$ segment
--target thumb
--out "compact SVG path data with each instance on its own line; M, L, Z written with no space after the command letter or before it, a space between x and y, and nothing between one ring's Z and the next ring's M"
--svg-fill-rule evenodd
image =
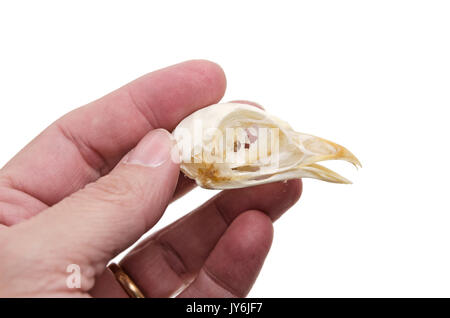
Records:
M64 261L89 266L88 272L94 271L93 276L103 270L107 262L118 253L128 247L155 224L164 212L173 194L179 175L179 164L174 161L172 156L175 145L167 131L162 129L157 129L148 133L130 153L107 175L90 184L28 221L17 225L14 230L20 233L22 240L31 243L33 251L40 251L42 260L42 251L51 253L51 260L56 258ZM68 264L61 264L63 271Z

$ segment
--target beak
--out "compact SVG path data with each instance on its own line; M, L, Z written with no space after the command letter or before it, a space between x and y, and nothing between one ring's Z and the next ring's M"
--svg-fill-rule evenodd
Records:
M321 165L317 164L317 162L332 160L343 160L352 164L357 168L362 166L360 162L349 150L342 146L335 143L319 137L298 133L298 142L300 150L305 154L304 158L297 167L305 176L303 177L308 177L336 183L343 183L348 184L352 182L333 171Z

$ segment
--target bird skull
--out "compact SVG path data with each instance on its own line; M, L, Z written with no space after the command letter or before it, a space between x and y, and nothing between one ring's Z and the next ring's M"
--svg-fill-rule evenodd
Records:
M239 103L222 103L203 108L195 112L181 121L173 132L179 151L180 159L180 167L184 174L190 178L194 179L199 186L211 189L225 189L246 187L283 180L299 178L313 178L330 182L341 183L351 183L347 179L317 163L326 160L345 160L356 166L362 166L357 158L345 148L330 141L314 136L294 131L289 124L275 117L256 107Z

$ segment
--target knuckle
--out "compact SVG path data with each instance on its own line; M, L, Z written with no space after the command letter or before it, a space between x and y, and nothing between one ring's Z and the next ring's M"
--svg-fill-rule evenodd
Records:
M90 195L92 195L95 199L121 206L132 206L142 201L145 197L145 188L138 182L134 182L123 176L117 175L107 175L98 180L97 182L88 186L87 189Z

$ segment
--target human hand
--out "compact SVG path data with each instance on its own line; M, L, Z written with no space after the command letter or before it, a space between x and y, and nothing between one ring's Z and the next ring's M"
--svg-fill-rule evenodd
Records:
M148 74L111 93L60 118L39 135L0 170L0 297L128 297L112 273L106 266L113 257L130 246L155 225L170 202L186 193L194 187L194 183L179 172L179 165L170 159L170 152L173 146L169 133L179 121L197 109L218 102L224 94L226 82L223 72L216 64L205 61L189 61ZM300 179L249 188L223 191L198 208L167 227L153 234L123 258L120 265L137 285L146 297L165 297L173 295L184 288L178 297L220 297L245 296L253 285L270 247L273 233L272 223L297 201L301 192ZM67 284L71 264L78 266L81 271L81 285L77 289Z

